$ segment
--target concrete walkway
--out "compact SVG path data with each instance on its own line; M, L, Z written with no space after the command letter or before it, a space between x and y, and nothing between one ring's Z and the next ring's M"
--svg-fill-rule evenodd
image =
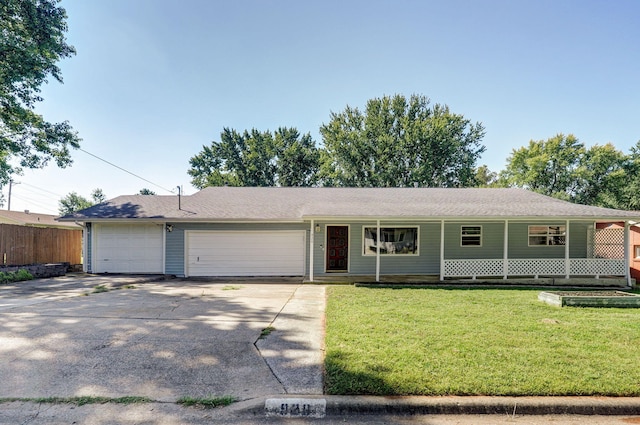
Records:
M302 395L311 394L323 394L324 329L325 295L325 287L316 285L306 285L298 287L271 325L274 330L267 336L258 340L256 344L261 354L282 385L285 393Z

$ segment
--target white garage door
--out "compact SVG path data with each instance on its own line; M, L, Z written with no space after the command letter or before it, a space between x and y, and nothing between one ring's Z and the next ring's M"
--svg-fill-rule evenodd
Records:
M187 240L187 276L304 276L305 264L305 231L189 231L186 236Z
M163 236L164 226L155 224L99 224L94 224L92 261L94 273L163 273Z

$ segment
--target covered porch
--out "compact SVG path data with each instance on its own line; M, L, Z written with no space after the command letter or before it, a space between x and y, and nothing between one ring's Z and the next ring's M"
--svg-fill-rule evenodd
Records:
M398 263L404 255L394 255L382 248L368 246L367 231L380 235L394 226L398 226L398 220L380 219L367 221L363 243L356 239L352 243L358 246L353 251L354 255L363 255L355 250L362 249L359 243L375 252L368 252L372 261L367 268L338 275L314 275L314 234L318 232L317 222L311 220L309 244L310 262L308 282L338 282L421 283L468 283L523 284L569 286L632 286L630 268L630 222L579 218L573 219L556 219L544 217L528 219L492 219L488 218L424 220L411 222L422 232L424 226L430 226L429 236L422 239L419 247L412 252L415 261L426 261L427 255L435 261L436 267L433 274L420 274L407 269L407 274L398 274L398 268L390 269L392 262Z
M476 278L499 277L505 280L515 278L561 277L565 279L590 277L596 279L607 277L624 278L628 286L631 286L629 240L630 222L619 223L594 221L587 229L586 240L583 235L572 239L572 224L585 222L573 220L565 220L563 226L548 226L556 231L545 233L539 231L545 226L529 225L527 234L528 246L545 238L548 245L542 242L541 246L550 246L563 247L563 258L534 257L520 258L510 253L519 251L513 248L509 230L512 220L503 220L503 258L477 258L473 259L447 258L444 233L445 221L442 222L440 280L455 278ZM586 243L586 250L582 255L572 256L572 245L573 239L579 240L581 245Z

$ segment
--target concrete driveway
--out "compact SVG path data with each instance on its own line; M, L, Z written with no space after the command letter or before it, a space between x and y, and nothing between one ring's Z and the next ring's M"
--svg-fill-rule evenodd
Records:
M176 279L150 282L143 278L88 276L24 282L14 286L0 286L0 398L18 398L100 396L110 397L143 396L154 400L175 402L180 397L232 396L244 400L279 394L322 394L324 287L297 283L207 282ZM270 334L261 339L261 331L273 327Z

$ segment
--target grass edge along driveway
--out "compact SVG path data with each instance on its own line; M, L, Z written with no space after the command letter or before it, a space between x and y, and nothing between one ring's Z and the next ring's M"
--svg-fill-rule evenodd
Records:
M394 395L501 395L516 396L583 395L640 396L640 309L588 308L557 308L537 300L539 289L514 289L361 288L352 286L336 286L327 288L325 383L327 394Z

